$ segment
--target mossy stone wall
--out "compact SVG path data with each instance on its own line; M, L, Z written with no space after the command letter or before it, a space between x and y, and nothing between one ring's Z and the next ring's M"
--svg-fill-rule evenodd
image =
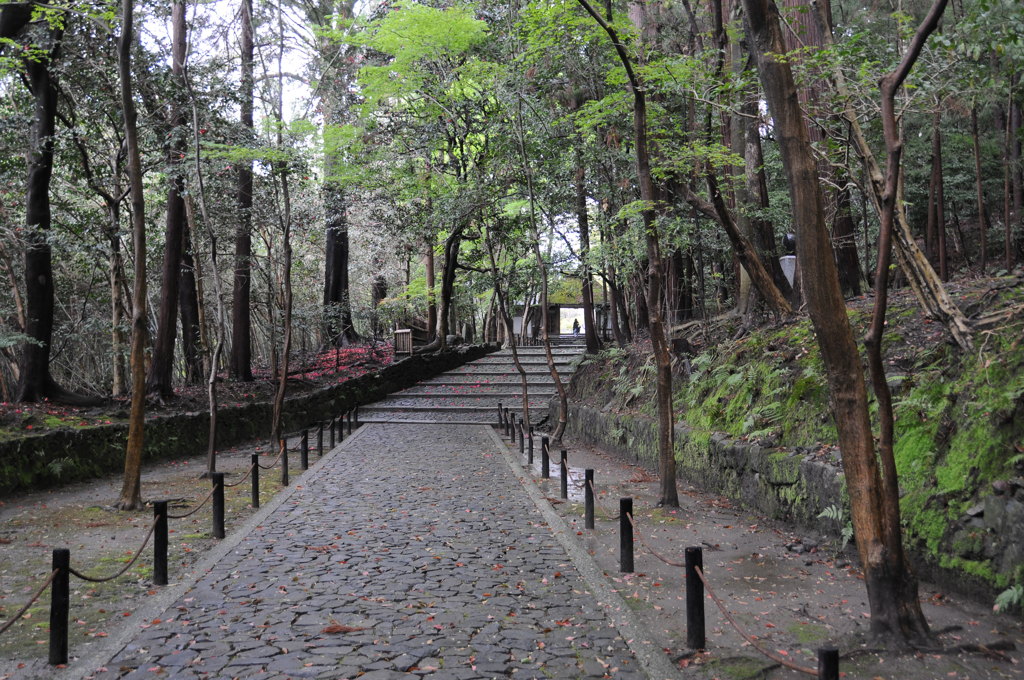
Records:
M786 450L733 439L717 434L703 441L684 425L678 425L675 432L677 471L678 477L709 491L721 494L774 518L821 529L818 515L826 508L841 502L844 492L844 477L839 464L829 460L821 461L807 449ZM658 465L657 444L657 422L648 416L607 412L573 401L569 407L566 432L578 441L598 445L622 458L656 470Z

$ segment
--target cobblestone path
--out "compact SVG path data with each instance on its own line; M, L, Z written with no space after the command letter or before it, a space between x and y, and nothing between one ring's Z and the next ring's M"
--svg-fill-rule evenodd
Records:
M505 460L487 425L425 425L367 424L304 475L288 496L234 545L200 581L140 630L101 670L93 666L86 677L171 678L358 678L373 680L408 678L641 678L647 676L600 603Z

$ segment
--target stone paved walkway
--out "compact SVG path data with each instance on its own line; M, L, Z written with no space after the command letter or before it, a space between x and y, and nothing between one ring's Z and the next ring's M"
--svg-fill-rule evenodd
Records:
M422 425L368 424L319 462L191 588L151 619L108 661L93 661L84 677L171 678L355 678L385 680L404 678L641 678L647 676L614 622L615 607L601 602L550 527L554 513L542 514L501 452L503 447L487 425Z

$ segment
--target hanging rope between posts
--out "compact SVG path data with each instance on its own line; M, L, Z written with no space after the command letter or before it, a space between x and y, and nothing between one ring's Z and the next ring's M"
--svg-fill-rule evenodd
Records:
M694 567L696 573L706 588L708 593L727 620L741 637L760 653L775 662L790 669L816 677L818 676L818 670L798 665L777 654L775 654L761 646L755 639L744 631L735 620L715 593L700 567Z
M593 494L595 503L607 517L608 521L614 521L620 519L621 513L612 514L605 505L600 502L598 494L593 482L591 480L590 485Z
M142 543L129 562L119 572L107 577L90 577L74 569L69 567L69 572L80 579L88 582L97 583L101 583L111 581L126 573L134 564L138 559L152 536L159 518L155 518L151 525Z
M244 476L237 481L229 484L227 483L224 484L225 488L230 488L235 487L245 482L249 477L252 473L255 465L250 465Z
M639 526L632 515L628 515L628 518L633 527L637 539L646 549L652 555L667 565L681 568L685 568L685 563L679 562L675 562L661 555L643 539L643 535L639 531Z
M54 569L28 602L15 614L5 623L0 628L0 637L17 621L23 616L34 603L38 600L53 581L60 571L59 569Z
M283 445L280 448L278 456L272 461L269 465L265 466L261 464L258 466L262 469L267 470L274 468L283 455L287 447L287 440L282 440Z
M215 489L212 489L203 500L192 510L182 515L174 515L168 514L168 519L184 519L190 517L203 507L213 496Z

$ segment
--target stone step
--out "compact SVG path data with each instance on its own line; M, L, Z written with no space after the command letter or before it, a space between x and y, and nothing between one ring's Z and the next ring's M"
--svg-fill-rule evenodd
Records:
M400 404L387 400L364 406L360 408L360 422L365 418L384 413L404 413L457 412L462 411L469 413L493 413L496 420L497 404L499 400L495 399L493 403L484 405L454 404L433 405L413 404ZM531 399L529 405L531 410L547 409L547 400L535 400Z
M474 386L467 390L460 390L452 388L437 388L433 386L425 386L419 385L392 394L391 396L425 398L447 398L456 397L479 398L497 397L522 394L521 386L514 383L499 385L492 385ZM557 393L551 384L541 386L532 386L527 390L531 396L549 396Z
M436 378L422 381L417 385L427 387L460 386L473 385L482 387L493 386L521 386L521 377L517 374L513 379L499 380L480 380L467 373L463 380L463 376L453 376L449 374ZM554 383L549 374L545 374L546 380L532 380L528 378L527 385L531 387L535 386L542 387L552 387ZM562 382L567 383L568 379Z
M443 393L439 392L425 393L403 391L392 394L390 398L409 398L421 400L428 399L437 399L449 401L453 399L468 399L472 400L489 399L496 401L522 398L522 392L487 392L471 394L455 393L451 392ZM531 398L549 398L554 395L555 391L536 391L530 390L529 394Z

